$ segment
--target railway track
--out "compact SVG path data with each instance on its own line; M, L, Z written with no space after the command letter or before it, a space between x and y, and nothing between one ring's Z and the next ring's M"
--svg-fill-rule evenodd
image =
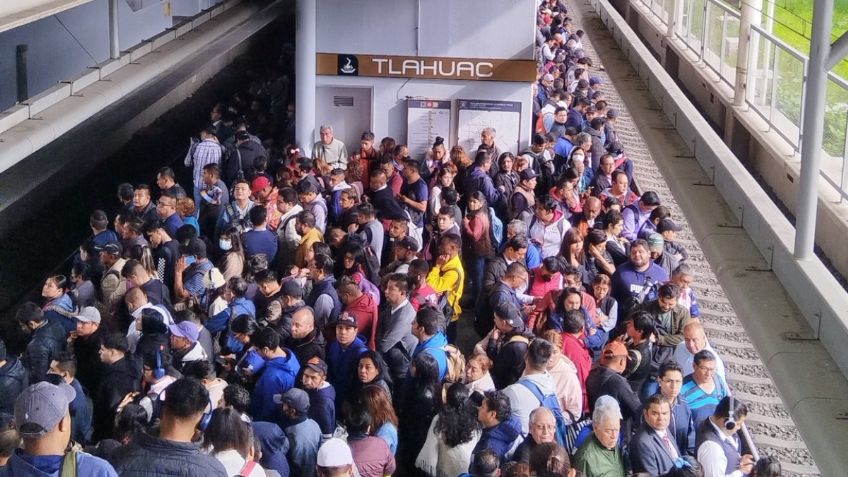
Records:
M635 165L635 175L642 190L656 190L663 204L671 209L675 222L683 227L676 239L686 247L690 255L689 264L693 268L695 279L692 286L699 300L702 321L711 344L721 356L727 368L728 382L734 394L749 404L750 411L747 422L754 442L760 454L776 456L783 465L784 475L795 477L813 477L821 475L813 459L783 402L763 363L705 257L686 219L654 161L648 147L620 93L605 70L613 67L632 72L631 66L623 56L612 49L604 49L602 55L594 48L595 43L608 45L614 43L605 27L588 3L569 2L569 12L575 23L586 32L582 41L585 52L595 63L592 74L603 78L606 101L622 113L616 124L617 134ZM597 65L604 65L604 70L598 71ZM640 94L650 94L645 89Z

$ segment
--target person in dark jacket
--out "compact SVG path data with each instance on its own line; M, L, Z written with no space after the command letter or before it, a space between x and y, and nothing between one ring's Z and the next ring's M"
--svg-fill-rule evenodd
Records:
M189 378L183 378L176 381L168 387L167 397L162 403L160 428L158 437L141 432L133 444L116 451L112 462L117 472L121 475L153 477L178 475L186 477L226 477L227 473L221 463L210 455L205 454L191 440L197 428L204 429L204 421L208 421L205 411L209 403L208 393L199 381Z
M31 384L45 380L52 359L65 348L66 330L57 322L47 319L40 308L35 303L27 302L18 309L16 316L23 329L31 335L30 341L26 348L22 358L24 365L29 371Z
M490 373L497 389L502 389L516 382L524 372L526 355L529 343L529 338L519 311L512 303L500 303L494 312L495 327L490 334L486 350L487 355L493 362Z
M90 393L98 389L104 366L99 356L100 348L103 339L108 333L106 329L101 326L101 316L96 307L84 307L73 317L76 321L76 334L72 335L73 339L69 343L68 349L76 358L77 367L76 378L83 387Z
M291 319L291 335L287 341L287 348L292 350L297 358L299 363L306 363L316 357L324 360L326 356L326 345L324 337L315 326L315 320L313 308L307 306L303 306L292 314Z
M475 454L486 449L490 449L500 456L505 456L521 432L521 425L517 417L512 415L509 398L500 391L491 391L486 393L485 397L478 411L478 419L483 429L480 439L476 445L473 453Z
M290 467L286 457L289 447L288 438L278 424L269 422L257 422L253 421L251 425L253 429L255 439L261 443L261 456L259 463L263 469L276 471L282 477L288 477L290 474Z
M302 384L308 395L310 403L308 416L316 422L321 430L322 440L326 440L332 436L336 428L336 421L335 404L336 394L334 386L326 380L328 369L327 365L320 357L313 357L304 364L303 371Z
M75 377L78 370L78 365L77 361L72 353L64 352L55 357L52 361L48 381L55 385L64 382L74 389L76 396L69 405L69 411L71 415L71 440L84 446L90 440L92 428L92 405L80 383Z
M404 388L399 399L398 415L403 416L398 431L398 439L399 445L398 454L400 469L407 469L407 473L411 473L414 468L415 461L426 440L430 424L435 416L440 410L442 401L442 385L439 376L438 364L434 356L429 353L419 353L413 360L409 376L404 384Z
M23 362L11 356L7 356L6 347L4 341L0 338L0 413L14 414L15 398L29 385L29 374L24 366Z
M147 308L142 310L141 317L141 335L135 349L135 355L140 357L154 353L158 351L165 353L170 354L170 345L168 329L160 312L153 308Z
M630 451L631 464L634 472L643 472L653 476L667 476L675 466L675 462L682 454L676 445L674 437L669 427L671 410L669 400L660 394L655 394L647 401L643 415L644 421L640 428L631 440Z
M105 366L104 373L99 387L93 394L94 409L93 418L93 440L99 440L110 437L117 408L126 395L139 390L141 375L141 363L133 356L127 354L128 344L125 335L115 333L106 336L101 345L100 357Z
M355 369L360 355L368 349L365 343L357 334L357 327L355 317L344 312L339 318L336 324L336 340L331 342L327 347L327 363L329 367L329 376L336 389L336 406L340 407L343 401L349 394L355 380Z
M653 317L641 311L631 314L625 325L627 335L630 340L628 347L628 364L625 375L633 391L641 396L642 388L648 380L656 371L652 366L655 345L651 339L655 332Z
M633 392L628 382L621 374L625 370L628 353L626 347L620 341L612 341L605 346L598 366L591 370L586 380L586 389L590 412L594 410L595 402L600 396L607 395L613 397L619 403L623 417L621 428L621 435L627 439L630 435L631 426L639 416L641 404L637 394Z
M396 198L392 188L388 186L388 178L381 168L376 168L371 171L369 180L370 190L368 196L374 209L380 212L379 220L390 220L403 218L407 217L405 212Z
M473 168L463 184L464 188L463 193L463 197L467 197L473 192L481 192L485 198L487 203L497 211L503 211L505 208L505 201L503 192L495 187L489 172L492 167L492 161L489 155L485 151L479 150L476 155Z

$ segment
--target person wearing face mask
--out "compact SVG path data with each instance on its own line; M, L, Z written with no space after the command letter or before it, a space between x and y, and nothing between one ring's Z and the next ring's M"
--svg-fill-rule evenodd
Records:
M238 231L235 227L231 227L222 232L218 240L218 248L223 254L218 260L218 268L224 276L224 280L228 280L233 277L240 276L244 273L244 268L245 260Z

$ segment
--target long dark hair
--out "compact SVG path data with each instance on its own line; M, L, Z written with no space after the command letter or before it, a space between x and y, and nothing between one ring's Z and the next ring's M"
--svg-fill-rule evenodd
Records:
M213 448L215 453L232 449L236 450L242 457L246 458L251 447L253 439L250 425L243 421L241 415L235 410L231 408L220 408L214 410L208 428L204 433L204 446Z
M387 365L380 354L373 350L368 350L359 355L356 361L357 368L360 361L366 358L370 359L373 363L378 373L374 380L368 383L360 383L360 386L364 386L377 383L377 381L383 380L387 385L391 386L391 381L387 371ZM358 369L354 369L354 372L357 373L357 382L358 380Z
M413 365L415 370L410 389L412 396L421 396L432 397L434 406L437 408L441 401L441 382L438 361L429 353L419 353L413 360Z
M448 446L453 447L470 441L474 433L479 427L475 409L469 398L471 393L467 386L461 383L454 383L448 388L446 402L439 413L439 419L435 426L435 431L441 433L441 437Z

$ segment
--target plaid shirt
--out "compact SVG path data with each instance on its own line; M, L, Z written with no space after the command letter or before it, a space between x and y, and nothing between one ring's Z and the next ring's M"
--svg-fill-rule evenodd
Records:
M213 139L205 139L196 145L193 155L193 182L196 187L203 188L203 167L208 164L217 163L221 161L222 150L218 142Z

